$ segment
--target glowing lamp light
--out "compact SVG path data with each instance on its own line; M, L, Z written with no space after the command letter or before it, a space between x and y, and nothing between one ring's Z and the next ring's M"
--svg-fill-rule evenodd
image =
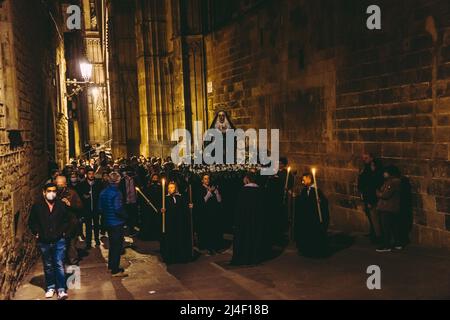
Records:
M80 64L80 68L83 79L87 82L90 81L91 77L92 77L93 65L89 63L85 62L81 62Z

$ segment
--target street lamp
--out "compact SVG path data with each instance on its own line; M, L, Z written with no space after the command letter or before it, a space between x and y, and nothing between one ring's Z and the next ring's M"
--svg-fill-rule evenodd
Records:
M73 97L78 95L82 92L84 88L82 87L87 87L92 84L94 83L90 81L92 77L93 65L88 62L84 61L83 61L78 65L80 66L81 74L84 80L85 81L79 81L76 79L70 80L72 79L67 79L66 81L67 91L66 95L70 101Z

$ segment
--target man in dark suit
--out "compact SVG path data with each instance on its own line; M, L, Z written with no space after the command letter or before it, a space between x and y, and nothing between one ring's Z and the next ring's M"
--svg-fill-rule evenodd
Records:
M87 177L86 181L82 182L79 187L79 192L83 203L84 213L83 222L86 227L86 248L87 250L91 249L92 243L92 231L94 231L94 237L96 244L96 246L100 246L100 216L98 210L98 204L99 196L103 188L103 183L95 178L95 172L93 168L89 168L87 171Z

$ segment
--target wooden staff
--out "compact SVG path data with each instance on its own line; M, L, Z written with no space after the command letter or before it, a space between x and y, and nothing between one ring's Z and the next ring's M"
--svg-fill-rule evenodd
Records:
M296 218L296 202L297 194L295 193L293 193L292 198L293 199L292 206L292 210L293 214L292 215L291 226L291 230L290 234L291 240L295 240L295 236Z
M194 238L193 231L194 233L193 226L193 210L191 207L189 211L190 213L190 225L191 243L191 253L193 257L194 255ZM190 183L189 188L189 194L190 204L194 203L193 202L192 190L192 186Z
M150 205L155 212L158 213L158 211L154 205L152 203L145 195L140 189L141 188L136 187L136 191L142 196L148 205Z
M166 208L165 203L165 179L162 179L162 207L164 210L165 211ZM166 232L166 224L165 226L166 220L165 213L164 211L162 214L162 233L165 234Z
M318 208L318 212L320 221L320 223L323 223L323 219L321 209L319 195L318 191L318 187L316 179L316 169L314 168L312 168L312 172L315 189L316 199L317 204Z

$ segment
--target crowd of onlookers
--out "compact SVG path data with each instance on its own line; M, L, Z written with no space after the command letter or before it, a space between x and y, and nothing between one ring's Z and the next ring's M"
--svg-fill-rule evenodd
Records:
M389 252L394 249L401 250L409 243L409 235L412 225L412 204L411 185L407 177L401 175L399 168L395 166L384 166L371 154L363 154L362 159L364 165L358 179L358 189L361 195L370 227L370 235L372 242L378 246L377 251L382 252Z
M149 171L141 165L144 161L135 157L128 159L121 159L113 161L102 151L96 159L72 161L60 171L55 164L50 164L50 177L43 188L43 198L33 205L29 221L29 225L32 232L36 237L42 254L46 283L46 297L50 298L57 294L59 299L67 299L64 264L77 265L80 260L80 242L84 242L84 250L89 251L93 245L101 246L101 234L108 233L110 253L109 258L109 268L113 276L125 276L124 271L119 265L123 242L123 237L116 231L125 228L128 235L133 236L139 231L138 212L137 207L138 199L137 190L154 172L160 174L163 170L171 168L170 158L164 162L159 158L145 159L145 163L153 163ZM102 193L109 197L112 193L107 189L114 185L116 191L113 195L118 199L105 199L102 207L100 200ZM120 210L127 217L123 219L109 216L110 208L115 208L117 214Z

